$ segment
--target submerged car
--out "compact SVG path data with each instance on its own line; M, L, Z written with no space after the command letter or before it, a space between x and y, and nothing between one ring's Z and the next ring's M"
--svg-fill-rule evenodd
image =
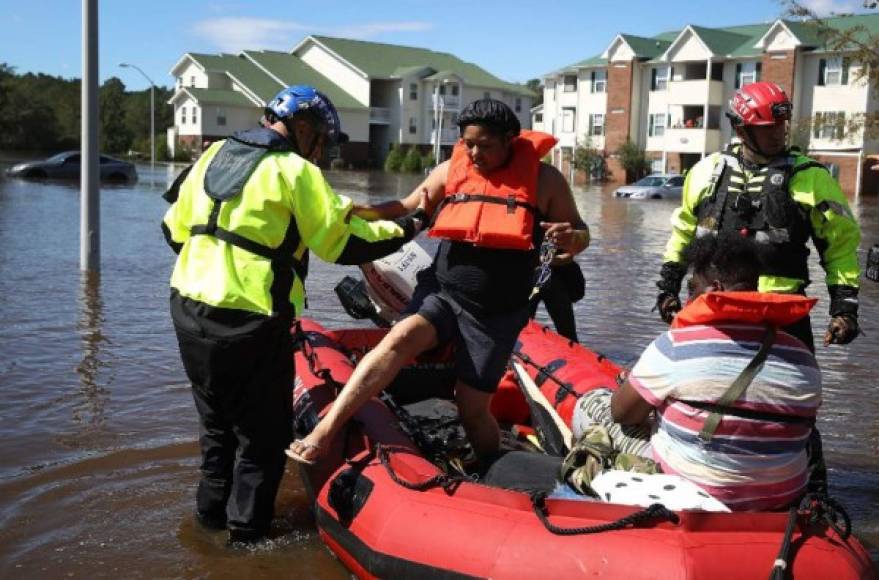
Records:
M669 198L673 199L681 197L684 177L680 175L673 175L655 174L643 178L640 180L631 184L620 187L614 192L614 196L619 198L642 199L665 199Z
M53 156L45 160L22 163L17 164L7 171L8 176L32 179L80 179L81 156L79 151L67 151ZM100 180L115 182L137 182L137 174L134 164L100 154Z

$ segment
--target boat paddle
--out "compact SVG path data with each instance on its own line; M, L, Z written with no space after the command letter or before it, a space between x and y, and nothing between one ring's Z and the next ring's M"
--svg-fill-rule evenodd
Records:
M533 425L539 436L541 445L546 452L554 456L564 457L572 446L572 433L568 427L519 362L513 362L512 365L522 391L529 406Z

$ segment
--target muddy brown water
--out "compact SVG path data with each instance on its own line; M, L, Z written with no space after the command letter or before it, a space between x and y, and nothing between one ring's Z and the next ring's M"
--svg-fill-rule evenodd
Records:
M206 533L195 525L191 516L198 463L196 416L167 311L168 281L174 259L158 227L166 205L159 195L181 167L140 165L138 184L102 188L102 273L98 279L83 279L79 272L79 184L21 181L0 176L0 441L0 577L267 578L344 578L350 575L319 541L295 467L290 465L277 501L276 540L250 552L225 549L222 534ZM662 249L668 235L673 201L633 201L613 199L610 187L591 187L577 190L576 199L593 232L593 246L579 257L587 281L586 298L575 306L582 342L626 365L664 328L651 310ZM849 508L857 533L879 559L879 384L879 284L863 281L861 319L866 334L848 346L817 349L825 380L825 399L820 418L833 494ZM354 324L339 307L331 287L346 274L356 275L356 268L326 265L315 258L308 281L310 305L307 315L335 328ZM361 201L376 202L409 193L418 178L370 172L329 172L334 188ZM861 264L870 243L879 243L879 198L851 200L863 229ZM818 334L826 324L826 290L817 282L810 291L821 299L813 323ZM0 170L19 159L0 154ZM813 280L823 280L816 260L812 260Z

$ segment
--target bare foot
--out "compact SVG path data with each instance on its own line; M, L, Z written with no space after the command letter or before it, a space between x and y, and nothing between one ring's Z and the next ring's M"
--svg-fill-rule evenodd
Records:
M285 452L287 456L298 462L308 465L314 465L317 460L322 456L325 449L324 445L315 441L316 438L313 433L302 439L297 439L293 441Z

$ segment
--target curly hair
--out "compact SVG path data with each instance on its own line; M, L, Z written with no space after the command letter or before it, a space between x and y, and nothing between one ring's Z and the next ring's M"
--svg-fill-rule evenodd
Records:
M723 283L727 289L757 289L758 279L763 267L763 250L760 244L752 238L736 233L725 232L717 235L708 234L697 238L685 249L684 260L692 270L693 274L716 279Z

